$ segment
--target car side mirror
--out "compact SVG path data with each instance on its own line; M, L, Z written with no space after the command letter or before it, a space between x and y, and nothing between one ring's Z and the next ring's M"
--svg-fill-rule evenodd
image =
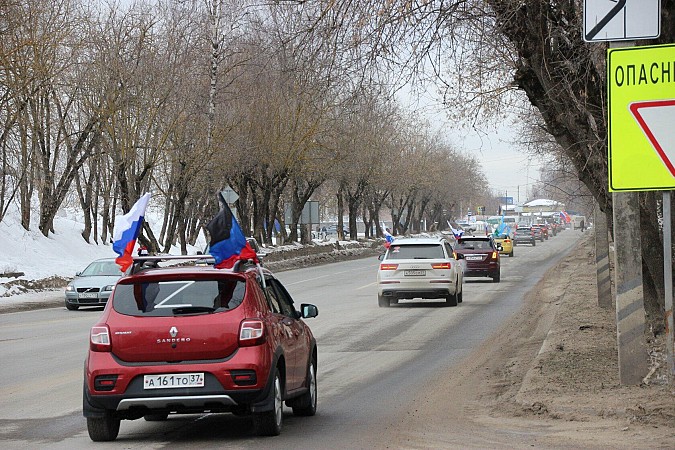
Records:
M301 312L302 318L312 318L318 316L318 309L315 305L311 304L301 304Z
M75 276L80 276L82 272L80 271L79 271L75 273Z
M456 253L456 258L457 260L464 259L465 259L465 255L461 253Z
M503 246L501 244L497 244L496 248L497 248L498 251L502 251L503 250Z
M378 260L381 261L384 259L385 254L379 254L378 256Z

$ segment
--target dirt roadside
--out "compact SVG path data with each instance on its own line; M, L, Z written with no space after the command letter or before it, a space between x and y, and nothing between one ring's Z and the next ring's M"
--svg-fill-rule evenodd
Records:
M436 380L423 391L430 393L419 398L399 423L392 424L383 443L386 448L650 448L675 449L675 388L665 385L665 357L663 339L650 342L652 361L655 371L643 386L619 386L614 309L604 310L598 307L595 279L593 236L589 233L568 256L548 272L535 289L528 294L522 310L469 357L467 365Z

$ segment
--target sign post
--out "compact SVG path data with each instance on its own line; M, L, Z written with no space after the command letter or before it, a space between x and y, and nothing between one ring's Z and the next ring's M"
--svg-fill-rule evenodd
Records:
M609 189L614 193L614 223L625 223L632 215L616 209L621 208L620 199L632 192L654 190L663 190L664 226L664 267L666 335L668 358L668 375L672 383L675 378L675 371L673 367L672 292L672 272L670 248L670 214L666 215L666 209L670 209L670 193L675 187L675 72L675 44L626 48L609 48L608 53L608 72L609 126L608 147ZM625 271L625 267L617 271L617 333L619 341L620 376L622 384L638 382L638 373L627 368L623 374L622 352L632 361L642 350L635 348L622 350L622 329L625 329L625 340L632 340L631 334L637 335L636 327L638 322L643 321L644 309L635 307L635 280L623 280L623 287L619 279ZM620 321L626 322L626 326L622 327ZM617 270L619 257L617 252Z

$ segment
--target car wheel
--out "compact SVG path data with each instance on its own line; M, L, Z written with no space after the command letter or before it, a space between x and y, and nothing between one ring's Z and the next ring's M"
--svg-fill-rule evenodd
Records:
M281 380L278 369L275 369L274 381L272 386L274 400L273 402L273 410L254 414L253 419L256 433L261 436L276 436L280 434L283 420L283 408L281 384Z
M446 298L446 306L457 306L458 304L458 295L456 290L454 294L449 294Z
M388 307L390 306L390 302L389 299L381 295L378 295L378 303L379 307Z
M509 257L513 257L514 255L513 250L509 253Z
M497 273L496 276L493 277L493 282L495 283L499 283L500 281L500 273Z
M313 357L309 365L306 378L308 389L307 393L302 395L297 401L299 406L294 406L292 407L294 415L301 416L314 416L317 408L317 393L316 370L316 363Z
M66 301L65 304L66 308L71 311L78 310L79 306L77 305L72 304Z
M159 413L155 414L148 414L143 416L144 420L150 422L164 421L168 419L168 413Z
M463 288L457 295L457 301L458 303L462 303L463 301Z
M111 441L115 440L118 435L120 426L120 419L113 417L111 413L106 412L103 418L95 418L87 417L87 427L90 438L93 442Z

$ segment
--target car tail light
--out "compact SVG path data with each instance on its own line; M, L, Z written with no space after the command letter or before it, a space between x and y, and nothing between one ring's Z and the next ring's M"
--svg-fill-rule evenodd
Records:
M110 352L111 350L110 333L108 327L104 325L105 326L95 326L91 328L90 335L90 350L97 352Z
M492 255L492 259L497 259L498 257L498 252L494 251L493 251Z
M451 264L448 262L444 263L442 263L432 264L432 268L435 269L451 269Z
M261 344L267 339L264 330L264 323L259 319L247 319L241 322L239 337L239 346L242 347L253 346Z
M380 265L380 270L395 270L398 268L398 264L395 264L383 263L381 264Z

